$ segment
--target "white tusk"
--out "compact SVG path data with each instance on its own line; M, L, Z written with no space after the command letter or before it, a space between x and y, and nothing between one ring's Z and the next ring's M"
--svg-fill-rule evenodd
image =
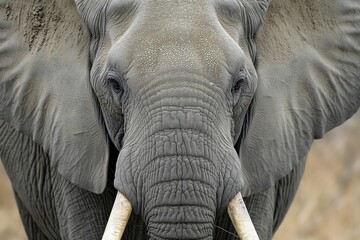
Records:
M120 240L123 234L130 216L132 210L131 203L127 200L125 196L118 192L111 212L105 231L102 240Z
M230 201L230 202L227 209L228 213L237 233L242 240L259 240L259 239L246 207L240 192Z

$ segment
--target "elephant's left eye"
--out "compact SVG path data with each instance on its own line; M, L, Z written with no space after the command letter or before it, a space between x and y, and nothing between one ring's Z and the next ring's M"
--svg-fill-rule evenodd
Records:
M118 93L122 93L123 89L120 84L118 80L115 78L111 76L110 75L107 79L109 86L115 91L113 92L120 94Z
M245 70L240 70L239 74L237 76L234 81L233 85L232 90L231 90L233 94L235 94L239 92L244 83L246 79L246 77Z

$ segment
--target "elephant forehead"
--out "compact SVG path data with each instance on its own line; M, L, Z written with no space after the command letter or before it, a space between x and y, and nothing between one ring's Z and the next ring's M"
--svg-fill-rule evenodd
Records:
M244 63L244 53L237 43L226 31L220 23L215 9L211 1L143 1L137 8L130 17L131 22L125 31L119 19L117 23L110 23L109 29L112 45L108 54L110 65L127 74L126 79L135 79L144 84L160 74L174 71L195 73L203 76L210 81L223 88L227 87L231 78Z

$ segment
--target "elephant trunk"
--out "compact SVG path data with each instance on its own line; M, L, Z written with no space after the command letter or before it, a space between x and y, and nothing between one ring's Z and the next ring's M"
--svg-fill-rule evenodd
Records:
M207 135L194 130L184 129L166 129L155 133L139 148L133 147L129 149L125 147L121 153L118 162L118 166L132 166L131 170L126 171L127 167L121 168L123 177L122 184L129 175L129 185L119 184L119 191L129 196L134 206L135 212L143 217L150 239L213 239L215 217L222 202L226 170L219 160L228 157L225 153L221 154L222 149ZM131 186L131 180L135 186L131 192L127 190L126 186ZM135 177L130 176L131 171L135 173Z
M189 207L184 206L180 208L173 208L169 210L162 209L155 210L157 215L165 215L174 220L176 219L180 219L184 216L187 215L188 220L182 220L186 222L178 222L176 223L169 219L168 218L169 222L162 222L150 221L147 226L148 228L148 235L150 239L200 239L213 240L213 227L214 225L212 216L208 216L208 220L204 220L204 222L198 222L192 223L190 219L199 215L203 214L207 214L208 211L205 206L203 207L199 206Z
M217 182L215 182L213 169L207 167L212 164L207 162L207 160L199 157L181 156L168 156L163 158L153 161L150 174L144 187L146 193L144 196L144 216L148 229L148 236L152 239L212 239L217 203Z
M126 129L122 148L117 162L115 182L115 187L129 199L134 209L134 213L142 216L148 230L148 236L152 239L212 239L214 231L215 218L217 213L225 213L228 201L240 191L243 180L241 174L241 165L237 154L234 149L231 133L231 110L223 105L225 96L216 86L210 85L205 81L193 79L183 79L183 83L178 80L176 90L171 84L159 82L157 86L147 92L140 92L138 104L133 106L129 109L125 109L130 117L125 121Z

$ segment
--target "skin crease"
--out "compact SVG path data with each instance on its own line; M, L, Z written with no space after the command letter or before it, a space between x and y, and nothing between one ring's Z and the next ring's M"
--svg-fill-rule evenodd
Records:
M122 239L238 239L226 211L227 204L239 191L246 197L245 202L260 239L270 239L284 217L296 191L305 166L306 155L314 138L321 138L324 133L349 118L360 106L359 68L359 19L353 16L360 12L357 0L315 2L306 1L293 3L283 0L273 1L268 10L269 1L214 0L144 1L127 0L75 1L68 0L51 6L38 2L33 14L34 20L15 9L33 9L31 3L14 2L2 3L0 29L0 156L12 182L25 228L30 239L90 239L100 239L116 193L120 190L130 201L134 210ZM43 28L31 23L37 20ZM38 34L29 34L30 29Z

